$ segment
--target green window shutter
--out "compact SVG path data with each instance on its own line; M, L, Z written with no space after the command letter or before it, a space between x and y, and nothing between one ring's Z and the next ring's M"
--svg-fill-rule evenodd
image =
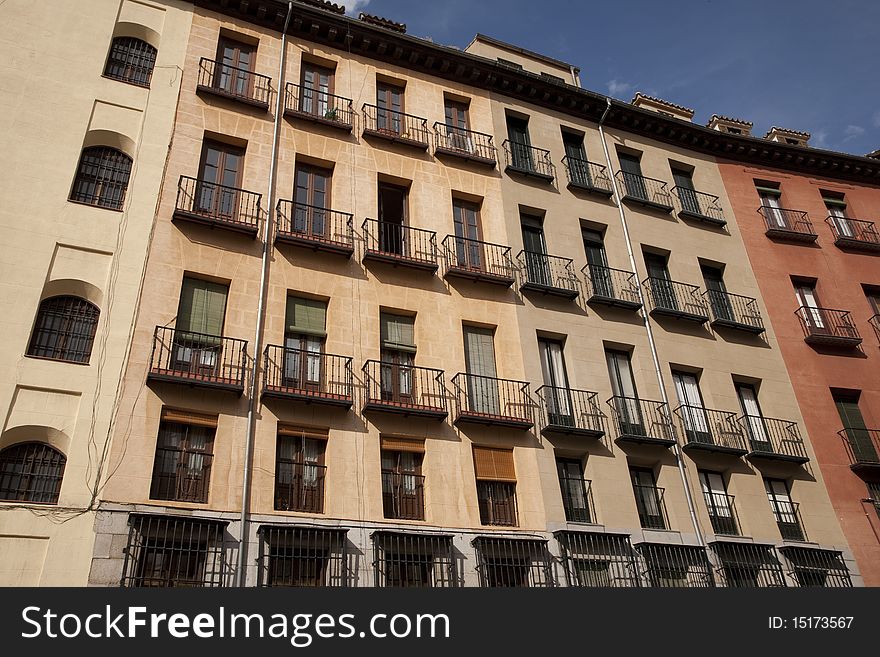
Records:
M637 176L642 176L642 172L640 166L640 162L639 158L628 154L618 153L618 158L621 170L625 173Z
M415 352L416 348L414 336L414 317L395 315L382 313L380 319L380 336L383 348L404 351Z
M318 336L322 337L326 336L326 302L317 300L290 296L287 301L286 322L286 329L288 333L294 333Z
M843 199L831 197L823 197L823 201L826 206L834 206L846 209L847 205Z
M214 336L222 336L228 287L225 285L193 278L184 278L181 293L177 317L176 328L186 331Z
M694 190L691 173L680 170L673 169L672 172L675 185L682 189Z
M777 196L781 196L781 190L778 188L769 187L761 186L756 186L756 190L761 194Z

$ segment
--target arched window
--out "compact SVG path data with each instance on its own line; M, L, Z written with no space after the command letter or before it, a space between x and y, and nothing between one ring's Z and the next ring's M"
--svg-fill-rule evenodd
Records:
M132 159L120 151L109 147L100 146L83 149L70 198L69 200L117 210L122 209L131 171Z
M91 303L81 298L72 296L58 296L43 300L40 305L27 354L33 356L80 363L88 363L96 330L100 310Z
M156 48L142 40L131 37L118 37L113 39L104 72L104 76L139 86L149 87L157 52Z
M57 503L66 462L66 457L59 451L44 443L29 442L17 444L0 451L0 500L9 501L22 501L53 504Z

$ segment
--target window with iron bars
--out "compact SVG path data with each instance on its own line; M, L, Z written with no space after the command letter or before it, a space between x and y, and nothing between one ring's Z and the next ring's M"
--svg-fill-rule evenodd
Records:
M208 499L215 429L211 427L190 425L177 422L163 421L160 425L153 471L150 499L168 500L197 503L206 503Z
M347 550L347 528L326 528L310 526L280 526L264 525L259 528L259 586L306 587L348 587Z
M131 172L132 158L120 151L111 147L97 146L83 149L69 199L76 202L117 210L122 210Z
M711 567L704 548L695 546L665 544L641 543L635 547L645 562L644 581L651 587L667 588L692 587L714 587L715 583L711 572Z
M374 563L375 585L379 587L453 587L458 585L455 563L452 548L452 535L378 531L372 534L374 553Z
M89 362L99 316L99 311L97 307L84 299L73 296L58 296L44 299L40 304L27 353L28 356L85 364Z
M118 37L113 39L103 75L107 77L124 82L144 87L149 87L156 59L157 51L153 46L139 39L131 37Z
M324 513L324 482L326 468L323 464L325 448L325 441L312 438L279 435L276 456L275 510L307 512L312 513Z
M725 542L716 542L710 545L720 565L719 571L725 586L733 588L749 588L784 587L785 583L782 566L773 546L767 545Z
M0 451L0 501L19 501L49 504L57 504L66 462L66 457L48 444L36 442L26 442L13 445Z
M477 480L477 493L481 524L488 525L516 526L518 522L516 503L516 484L509 482L489 481Z
M551 557L547 548L547 541L540 539L518 539L494 537L477 537L472 543L476 549L477 557L476 569L480 579L480 587L552 587L556 585Z
M788 563L788 572L798 587L816 587L825 588L852 587L851 578L841 552L837 551L804 547L785 546L779 549Z
M221 521L167 516L132 514L129 518L130 527L121 582L122 587L219 587L225 585L225 522Z
M640 583L635 554L628 535L586 532L560 531L555 534L561 549L561 555L568 586L589 587L639 587Z

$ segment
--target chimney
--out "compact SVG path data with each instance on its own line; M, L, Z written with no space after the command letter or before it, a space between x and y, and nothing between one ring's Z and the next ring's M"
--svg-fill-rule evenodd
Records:
M795 146L808 146L808 142L810 138L810 133L805 132L801 132L773 126L765 135L763 139Z
M691 122L694 114L694 110L660 99L656 98L637 92L631 102L634 106L656 112L663 115L686 121Z
M721 115L713 114L706 126L707 127L717 131L746 136L750 136L753 123L745 120L727 117Z

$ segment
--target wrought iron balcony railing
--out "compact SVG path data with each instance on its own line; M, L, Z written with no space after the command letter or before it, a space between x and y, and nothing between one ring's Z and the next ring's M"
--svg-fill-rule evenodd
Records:
M285 347L277 345L267 345L264 354L264 378L262 396L274 398L295 400L351 408L353 401L353 382L352 357Z
M862 343L862 338L848 311L802 306L795 313L798 317L805 336L805 340L808 344L844 347L854 347Z
M749 456L770 459L792 461L798 463L806 463L809 459L796 422L786 420L753 415L743 415L737 419L747 438L750 451Z
M324 494L326 466L298 461L280 460L276 466L275 493L275 502L274 506L275 510L311 513L323 513L324 507Z
M544 385L535 390L541 407L542 433L555 433L568 434L594 438L602 437L605 433L605 416L600 410L597 393L590 391Z
M807 212L770 206L760 206L759 211L764 218L767 236L778 240L811 243L819 239Z
M711 325L715 328L728 328L758 335L765 331L762 316L756 299L718 290L707 290L703 294L711 311Z
M555 171L549 151L511 140L505 140L502 145L505 153L506 163L505 171L513 172L538 178L547 182L552 182L555 177Z
M187 331L158 325L155 330L150 361L149 379L189 384L230 390L243 394L247 368L247 341L238 339Z
M388 519L425 520L424 482L426 477L417 474L396 472L389 470L383 470L381 474L384 517Z
M607 402L611 408L612 418L616 431L616 440L622 442L653 444L664 446L670 446L676 444L676 434L672 417L665 402L640 399L633 397L615 396L610 398Z
M436 122L433 126L435 138L435 155L448 155L495 167L497 158L497 154L492 135L465 129L439 122Z
M426 150L429 146L429 131L426 118L420 117L368 104L364 104L362 109L364 122L363 135L376 137Z
M355 113L350 99L306 86L290 83L286 84L284 114L289 117L297 118L318 123L349 132L353 130Z
M607 197L613 195L612 185L605 166L582 159L565 156L561 160L566 171L568 182L568 187Z
M351 214L330 209L299 203L289 200L279 200L276 210L277 223L275 237L276 241L350 257L354 253L353 218Z
M444 372L440 370L390 362L367 360L363 366L366 389L366 395L364 409L410 415L417 415L441 419L447 417L446 391L444 381Z
M771 499L770 502L777 525L784 540L797 541L806 541L806 534L804 530L799 511L799 504L788 500L775 499Z
M615 177L623 192L622 198L623 202L631 202L663 212L670 213L674 210L672 196L667 188L667 184L660 180L646 177L642 175L622 171L618 171Z
M477 497L481 524L493 526L518 526L518 512L516 496L516 484L511 482L493 481L477 481Z
M511 286L515 281L515 270L510 247L448 235L443 240L441 245L446 265L445 277L455 277L501 285L507 287Z
M635 273L603 266L587 264L581 271L585 276L587 284L588 303L624 308L630 310L637 310L642 307Z
M676 186L671 189L678 203L678 217L691 219L708 224L720 227L726 226L723 209L718 202L719 196L697 191L687 187Z
M640 521L641 527L645 529L665 530L670 528L664 497L665 489L654 486L649 486L633 484L633 490Z
M583 479L582 477L560 476L559 479L566 521L580 523L597 523L591 487L591 481Z
M835 238L835 245L841 248L874 253L880 252L880 235L874 222L854 219L832 215L826 218L826 222L831 228Z
M208 93L235 100L249 104L265 111L269 109L272 90L270 77L254 73L245 69L228 65L204 57L200 59L197 86L197 92Z
M529 392L529 383L518 381L458 372L451 380L455 391L456 405L455 423L471 423L502 426L524 429L533 427L533 404Z
M654 278L650 277L641 282L647 293L647 297L651 316L666 316L702 324L709 321L709 308L698 287L693 285L669 280L664 278Z
M362 224L363 237L365 242L363 259L384 262L433 272L438 269L436 232L415 228L400 224L367 219Z
M735 413L731 412L704 408L700 406L682 404L673 410L679 419L685 436L686 442L683 449L697 449L732 454L738 456L745 455L748 451L742 430Z
M150 495L152 500L168 500L193 503L206 503L208 499L210 477L213 455L210 451L162 447L156 449Z
M522 278L520 288L524 291L534 291L574 300L579 294L579 280L575 273L571 259L523 250L517 255L517 262Z
M255 238L258 233L262 216L261 207L262 194L205 181L182 175L179 180L174 215L175 220L184 220L246 233Z
M852 469L858 471L880 471L880 429L849 428L838 432L845 445L851 464Z
M703 494L711 524L713 531L716 535L739 536L740 534L739 523L734 504L734 496L719 492L706 490Z

